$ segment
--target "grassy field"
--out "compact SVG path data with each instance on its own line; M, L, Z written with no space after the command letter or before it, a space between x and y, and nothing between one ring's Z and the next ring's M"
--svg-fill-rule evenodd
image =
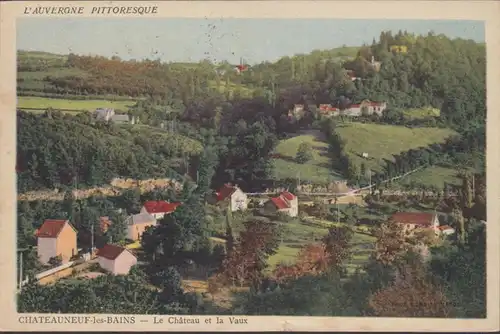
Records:
M439 117L440 115L440 110L436 108L428 107L426 108L407 109L403 111L404 117L407 119L419 119L433 117Z
M304 224L297 220L289 222L283 223L285 230L282 242L276 254L269 258L268 262L269 266L268 270L271 271L279 264L292 264L296 261L296 257L301 248L307 244L318 242L322 237L328 233L328 226L337 224L320 224L313 226ZM355 232L351 241L353 254L351 260L347 263L348 271L351 272L363 265L368 259L370 253L374 246L374 237L359 232Z
M328 144L318 139L318 137L312 134L305 134L283 140L276 147L275 152L284 157L273 159L275 166L275 179L295 178L300 177L301 180L317 183L327 183L331 180L339 179L339 176L330 168L331 162L328 152ZM308 142L313 148L312 153L312 159L306 163L301 164L294 161L299 145L304 142Z
M395 185L397 188L398 184L405 185L410 185L414 184L426 186L426 187L433 186L443 189L445 183L457 185L461 182L457 175L458 171L454 169L438 166L432 166L416 172L409 175L403 178L397 183Z
M414 148L425 147L431 144L442 142L448 137L454 133L452 130L439 128L408 128L404 126L373 124L367 124L354 122L346 124L337 127L337 131L342 138L346 141L346 152L349 157L355 164L359 165L364 162L367 167L379 172L385 164L384 159L393 161L393 155ZM365 151L369 156L368 160L361 156Z
M128 101L92 100L79 100L59 99L55 99L39 97L19 96L17 108L20 109L26 108L33 109L45 109L49 108L79 111L93 111L98 108L113 108L116 110L121 110L125 111L136 103L132 100Z

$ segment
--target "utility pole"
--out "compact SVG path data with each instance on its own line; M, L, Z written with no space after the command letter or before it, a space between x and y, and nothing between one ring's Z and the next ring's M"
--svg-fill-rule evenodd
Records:
M94 222L92 222L91 233L91 256L93 255L94 249Z
M21 251L20 254L20 258L19 260L20 262L19 267L20 265L19 274L19 289L21 292L23 280L23 251Z

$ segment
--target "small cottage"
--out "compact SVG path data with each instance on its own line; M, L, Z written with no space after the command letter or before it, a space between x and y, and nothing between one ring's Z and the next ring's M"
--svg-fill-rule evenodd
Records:
M126 221L127 231L127 239L134 241L140 240L141 236L148 227L154 226L157 224L157 220L153 216L148 213L141 213L129 216Z
M143 213L147 213L151 215L156 219L160 219L169 214L175 211L176 209L182 203L178 202L171 203L164 201L146 201L140 212Z
M264 208L266 212L271 213L284 213L292 217L296 217L298 214L298 197L288 191L284 191L277 197L272 198L264 204Z
M137 264L137 258L130 251L123 247L118 246L109 244L107 244L99 249L97 253L98 262L101 267L107 271L115 275L126 275L130 272L131 267Z
M451 235L455 233L455 229L450 226L446 225L439 226L439 230L442 235Z
M222 187L215 193L216 201L221 204L222 203L226 203L230 206L230 210L233 212L241 210L246 210L248 206L248 198L246 194L236 185L231 185L229 182Z
M72 226L68 220L62 220L48 219L50 220L45 220L41 227L36 231L37 241L37 252L41 263L47 264L51 258L58 257L60 256L63 263L66 263L70 261L72 257L78 254L77 243L77 230Z

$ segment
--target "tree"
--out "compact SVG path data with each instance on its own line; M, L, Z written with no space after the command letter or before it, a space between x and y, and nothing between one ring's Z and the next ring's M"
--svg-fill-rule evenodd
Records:
M376 244L375 243L376 259L384 264L391 264L407 252L410 248L408 241L409 233L399 224L392 220L382 223L379 228L375 230Z
M446 297L443 288L433 283L428 276L428 274L421 264L414 263L411 265L405 265L399 269L395 279L391 285L376 292L369 299L369 304L375 316L384 317L449 317L452 312L452 307L450 302Z
M312 159L312 148L310 144L306 142L304 142L299 145L296 156L296 161L299 163L303 164Z

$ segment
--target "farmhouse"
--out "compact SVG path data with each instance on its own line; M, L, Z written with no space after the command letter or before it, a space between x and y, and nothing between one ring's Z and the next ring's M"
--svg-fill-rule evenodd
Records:
M268 213L280 212L284 213L292 217L296 217L298 214L298 198L293 194L287 191L285 191L280 194L280 196L271 198L268 202L265 203L264 207L265 211L270 212Z
M107 244L99 249L97 253L98 261L99 265L104 269L115 275L126 275L130 272L131 267L137 264L137 258L130 251L125 248L115 245Z
M216 201L220 203L227 203L229 206L231 211L246 210L248 205L248 197L237 185L233 185L229 183L227 183L218 190L215 194Z
M129 216L126 221L127 231L127 239L134 241L139 240L141 236L147 228L156 225L157 221L153 216L148 213L140 213L138 214Z
M439 227L439 220L437 214L430 213L410 212L399 212L392 215L391 219L397 223L402 224L406 230L411 231L418 228L428 229L432 229L436 234L440 234Z
M37 241L37 252L41 263L47 264L52 257L60 257L63 263L68 263L73 256L78 254L77 245L77 232L68 220L58 220L48 219L50 220L45 220L41 227L36 231Z
M169 214L175 211L176 209L181 203L179 202L170 203L165 201L146 201L140 212L141 213L147 213L151 215L156 219L160 219L162 218L167 214Z

